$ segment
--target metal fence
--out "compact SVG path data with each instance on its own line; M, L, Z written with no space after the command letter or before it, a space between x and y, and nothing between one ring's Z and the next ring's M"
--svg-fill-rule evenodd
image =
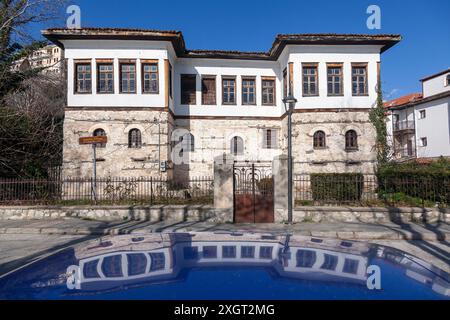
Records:
M295 175L294 180L295 204L299 206L322 205L335 205L339 206L343 205L356 206L387 206L448 207L450 204L450 179L417 179L405 177L406 178L384 178L378 179L376 175L334 176Z
M0 203L5 205L36 204L57 204L70 205L93 204L145 204L149 205L158 204L212 204L214 191L213 186L213 178L209 177L192 178L182 183L170 180L149 177L131 178L110 178L87 179L67 178L52 180L34 180L0 179Z

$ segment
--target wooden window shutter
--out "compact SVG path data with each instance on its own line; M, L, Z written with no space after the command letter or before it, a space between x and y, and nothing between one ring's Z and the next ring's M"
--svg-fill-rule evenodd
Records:
M216 79L213 77L209 77L207 78L202 78L202 104L205 105L216 105Z
M196 76L194 75L181 75L181 104L188 105L192 105L196 104Z

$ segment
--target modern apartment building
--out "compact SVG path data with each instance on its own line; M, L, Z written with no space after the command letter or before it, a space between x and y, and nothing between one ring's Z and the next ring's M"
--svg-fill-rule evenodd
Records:
M390 134L391 147L394 159L400 161L404 161L419 158L437 158L441 156L450 157L450 69L445 70L422 79L422 93L413 93L385 103L385 105L389 110L388 127Z
M327 172L355 172L372 173L376 164L375 131L368 118L369 111L376 105L377 95L376 89L380 73L381 54L401 40L399 35L319 34L300 34L278 35L269 52L248 52L205 50L187 50L182 32L153 30L84 28L80 29L47 29L42 34L64 50L67 65L68 93L64 130L64 172L65 176L88 177L92 174L91 147L78 145L80 136L107 135L108 143L97 148L98 176L141 176L160 175L170 178L184 179L190 176L212 176L214 157L232 153L236 161L272 161L274 157L287 152L287 113L282 99L291 93L298 101L293 116L293 151L296 173ZM174 159L182 157L182 163Z
M35 51L29 56L21 59L13 63L13 70L18 70L26 68L43 68L43 74L61 74L63 67L63 49L55 45L49 45Z

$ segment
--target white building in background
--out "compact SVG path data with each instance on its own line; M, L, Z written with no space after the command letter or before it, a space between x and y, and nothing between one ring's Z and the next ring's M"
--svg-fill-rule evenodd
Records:
M422 84L422 93L414 93L385 103L385 106L390 110L390 114L388 118L388 125L394 158L401 161L417 158L427 158L450 157L450 69L448 69L425 78L421 80Z
M186 50L182 32L149 30L84 28L80 29L51 29L43 31L44 36L65 50L67 65L68 92L64 129L64 172L66 176L91 177L91 148L77 144L81 136L108 135L108 143L98 149L98 176L129 176L133 177L159 175L184 179L194 176L212 176L214 157L231 154L239 161L272 161L275 156L287 152L287 114L282 99L291 93L298 99L293 118L293 146L297 173L326 172L360 172L371 175L376 164L375 131L368 118L369 112L376 104L381 54L401 40L399 35L364 35L310 34L278 35L269 52L253 52ZM175 164L171 155L180 139L171 134L178 129L184 129L182 154L188 158L182 165Z
M13 63L13 70L22 70L28 68L43 68L43 74L61 74L63 67L63 50L55 45L49 45L35 51L29 56L21 59Z

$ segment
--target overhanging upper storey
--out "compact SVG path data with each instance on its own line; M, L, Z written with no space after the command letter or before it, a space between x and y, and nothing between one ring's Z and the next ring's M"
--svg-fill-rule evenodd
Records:
M277 35L269 52L250 52L218 50L190 50L186 49L184 38L181 31L169 31L137 29L107 28L85 28L77 29L55 28L44 30L42 33L46 38L60 46L63 47L62 40L138 40L161 41L167 41L171 42L177 57L192 58L225 59L254 60L262 60L277 61L286 46L291 44L296 45L377 45L381 47L381 53L393 46L401 40L401 36L394 34L364 35L366 34L281 34Z

